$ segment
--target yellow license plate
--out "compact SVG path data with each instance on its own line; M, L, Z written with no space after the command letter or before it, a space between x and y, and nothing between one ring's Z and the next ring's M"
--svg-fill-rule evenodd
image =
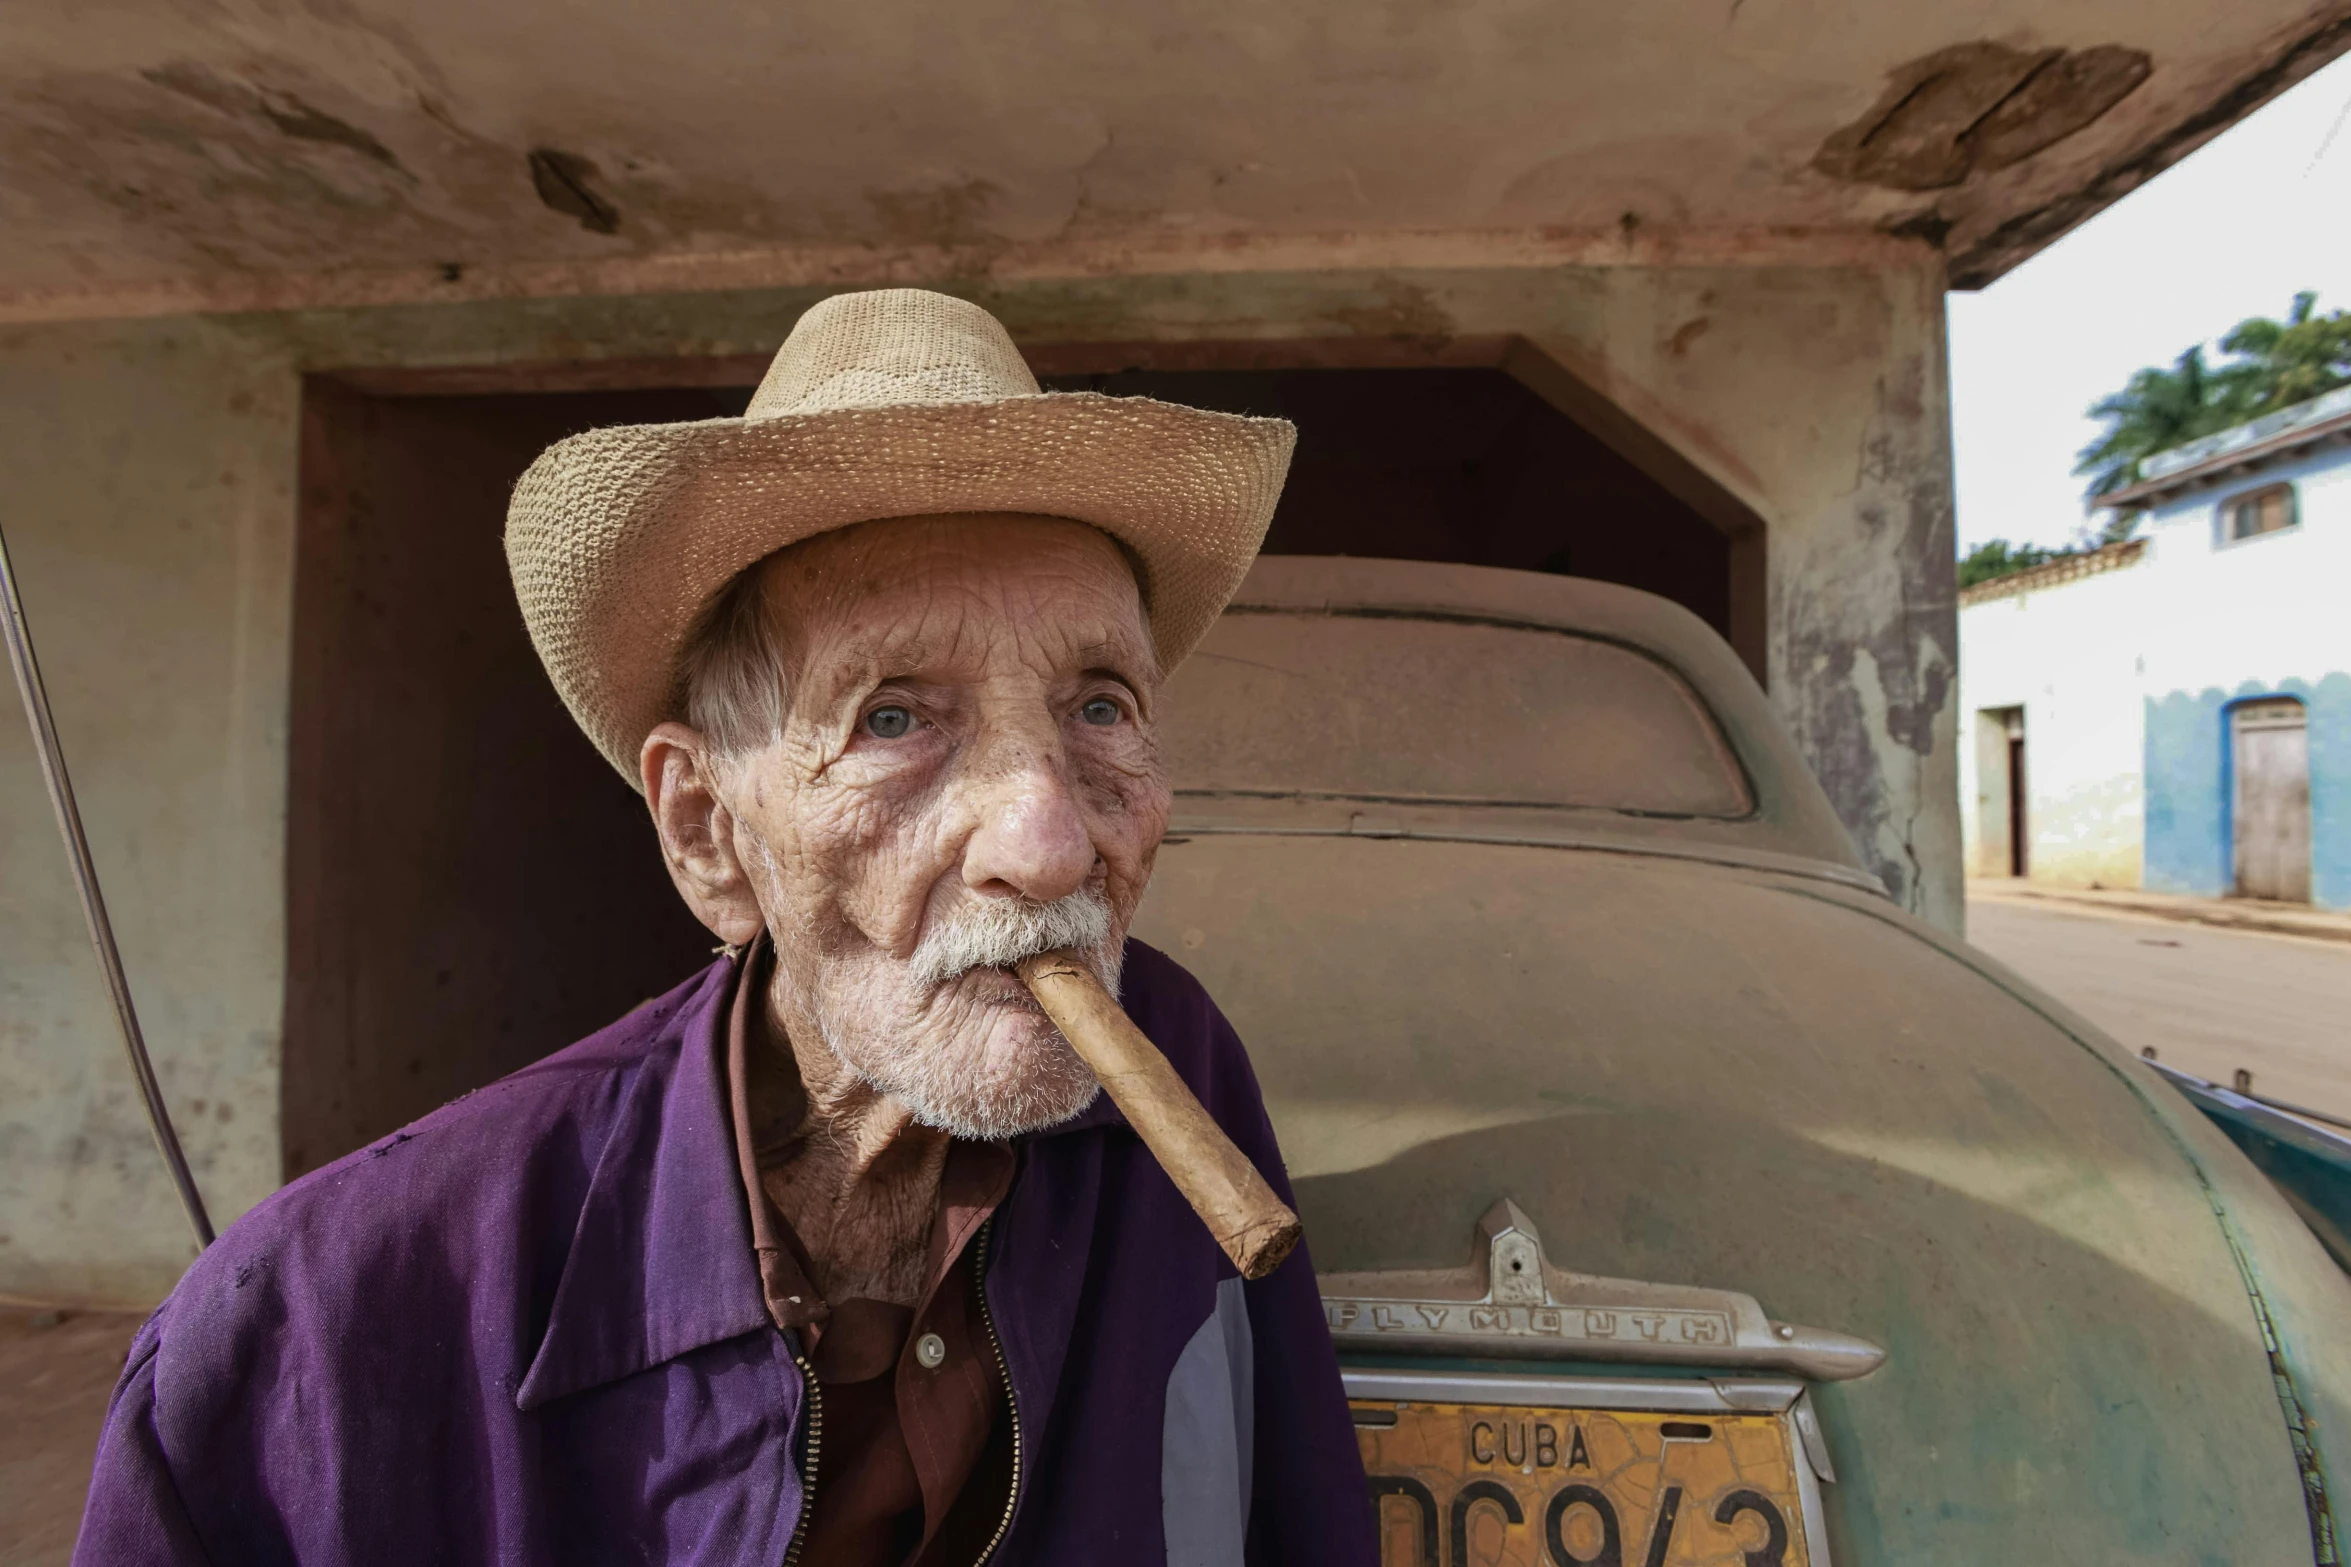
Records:
M1813 1567L1805 1526L1807 1475L1788 1419L1771 1413L1683 1413L1355 1397L1352 1402L1359 1442L1379 1519L1384 1567Z

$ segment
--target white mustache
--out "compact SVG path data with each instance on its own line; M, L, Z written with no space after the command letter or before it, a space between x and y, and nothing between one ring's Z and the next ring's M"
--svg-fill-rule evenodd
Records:
M1027 957L1063 948L1076 950L1115 995L1120 964L1108 951L1113 923L1111 908L1101 892L1087 888L1045 904L1013 897L980 897L958 902L934 920L908 961L912 980L927 991L979 968L1008 968Z

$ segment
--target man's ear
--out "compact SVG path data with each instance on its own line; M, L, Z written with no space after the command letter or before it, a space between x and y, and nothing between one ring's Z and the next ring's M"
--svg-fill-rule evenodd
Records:
M696 917L722 941L739 946L750 943L765 925L748 873L735 852L734 821L712 782L707 741L691 727L669 721L655 728L642 744L640 763L644 792L673 883Z

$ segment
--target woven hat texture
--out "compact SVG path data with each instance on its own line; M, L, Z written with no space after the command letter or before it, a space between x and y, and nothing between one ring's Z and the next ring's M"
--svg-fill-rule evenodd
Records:
M739 572L794 542L867 520L957 512L1027 512L1086 522L1124 542L1141 564L1143 598L1163 667L1172 670L1206 632L1254 560L1274 511L1296 437L1288 422L1205 411L1138 397L1042 392L1002 325L978 305L927 290L893 289L832 296L803 314L741 418L597 429L555 443L522 476L511 499L504 545L531 639L566 706L607 759L635 786L644 735L681 710L680 650L702 610Z

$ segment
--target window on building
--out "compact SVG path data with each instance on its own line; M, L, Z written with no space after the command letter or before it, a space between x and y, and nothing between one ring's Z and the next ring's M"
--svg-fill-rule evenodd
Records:
M2221 502L2219 540L2224 545L2290 529L2298 524L2298 511L2295 490L2291 484L2277 484L2231 497Z

